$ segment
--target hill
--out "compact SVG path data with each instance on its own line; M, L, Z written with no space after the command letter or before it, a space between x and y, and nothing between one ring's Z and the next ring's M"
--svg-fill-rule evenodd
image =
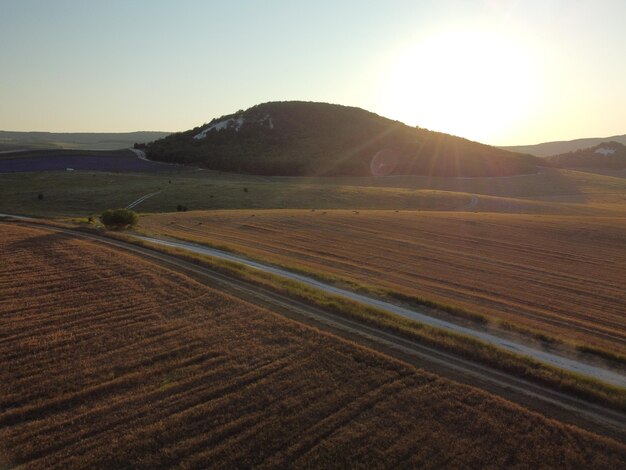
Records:
M364 176L373 174L379 176L406 174L448 176L498 176L533 173L539 161L535 157L518 154L453 136L420 128L413 128L397 121L393 121L359 108L322 103L304 102L271 102L213 120L209 123L181 133L177 133L143 146L150 159L178 163L191 163L215 170L253 174L295 176Z
M543 143L532 145L510 146L503 146L499 148L514 152L534 155L538 157L545 157L574 151L584 149L601 144L602 142L613 141L626 145L626 134L604 138L585 138L568 141L556 141Z
M48 148L88 150L114 150L131 147L136 143L144 143L167 136L169 132L155 132L145 131L122 133L68 133L0 131L0 151L7 151L19 149Z
M557 155L546 157L547 162L552 166L564 168L573 167L589 167L619 169L626 168L626 146L618 142L612 141L608 142L603 142L595 146Z

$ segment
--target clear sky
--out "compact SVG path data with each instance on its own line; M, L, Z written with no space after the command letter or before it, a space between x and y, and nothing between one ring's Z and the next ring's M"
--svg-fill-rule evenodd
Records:
M127 0L0 0L0 129L80 132L152 130L183 131L218 117L265 101L284 100L321 101L358 106L407 123L498 145L526 144L586 137L601 137L626 133L626 0L597 0L357 1Z

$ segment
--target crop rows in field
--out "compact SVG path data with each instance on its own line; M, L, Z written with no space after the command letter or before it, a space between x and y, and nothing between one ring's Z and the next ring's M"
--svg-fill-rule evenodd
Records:
M25 464L28 468L159 467L203 468L210 467L334 467L357 466L377 467L545 465L594 468L617 468L626 458L626 446L546 419L484 393L446 381L224 295L186 277L117 250L37 229L1 225L0 230L0 353L3 359L0 371L0 464L6 466Z
M626 351L626 218L537 216L514 214L432 213L381 211L216 211L181 214L152 215L142 218L141 226L153 232L229 247L247 254L286 265L295 265L455 306L578 342Z
M117 172L121 171L132 172L166 171L171 170L171 166L139 159L136 155L129 151L100 152L68 150L30 150L1 158L0 159L0 173L18 173L52 171L66 171L69 167L73 170Z

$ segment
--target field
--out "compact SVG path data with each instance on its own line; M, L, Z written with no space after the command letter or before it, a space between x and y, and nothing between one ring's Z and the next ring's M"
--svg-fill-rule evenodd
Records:
M130 148L136 143L144 143L170 135L166 132L138 132L116 133L62 133L40 132L22 132L0 131L0 151L14 149L30 149L34 148L47 149L53 148L62 149L95 150L114 150Z
M223 211L146 215L141 218L141 228L147 231L224 247L275 263L302 268L455 306L496 319L539 331L577 343L599 346L624 354L626 349L626 218L530 215L520 214L387 211L279 211Z
M46 150L26 150L14 153L0 153L0 173L17 173L51 171L67 171L68 167L73 170L117 172L122 171L126 172L157 171L171 171L173 166L139 159L131 150L105 151L67 150Z
M222 467L381 467L458 466L619 468L626 460L626 446L547 419L482 392L453 383L252 306L167 269L114 249L39 229L0 224L0 348L3 359L0 382L0 466L24 465L29 468L108 467L204 467L218 463Z
M479 211L517 213L588 215L623 215L626 211L626 179L620 171L604 175L565 170L546 170L536 175L496 178L443 178L410 176L372 178L316 178L260 177L221 173L176 167L174 171L134 173L86 172L82 171L0 174L0 212L53 217L93 216L109 208L124 207L145 194L162 191L137 207L137 211L149 213L175 211L179 204L191 210L224 209L279 209L283 208L332 209L357 209ZM44 200L38 200L39 193L44 194Z
M182 169L172 173L152 173L61 172L12 174L0 174L0 212L53 217L83 216L97 214L108 208L123 207L142 196L157 191L162 192L146 201L135 210L146 212L173 212L179 204L194 209L313 207L340 208L366 207L370 206L393 209L397 208L450 210L468 205L471 201L471 195L444 191L345 185L319 179L310 181L298 178L268 178L197 171ZM40 201L37 197L39 193L44 193L44 200Z

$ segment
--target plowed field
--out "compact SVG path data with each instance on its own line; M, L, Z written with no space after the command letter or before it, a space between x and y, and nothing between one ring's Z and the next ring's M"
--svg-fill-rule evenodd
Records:
M0 466L33 468L204 467L384 467L501 466L619 468L626 459L626 446L544 418L494 397L420 371L232 298L186 277L113 248L37 229L0 224L0 436Z
M465 308L482 314L575 341L626 352L626 218L555 216L511 214L371 211L215 211L154 215L143 217L140 225L150 231L195 241L217 244L257 257L287 265L299 266Z

